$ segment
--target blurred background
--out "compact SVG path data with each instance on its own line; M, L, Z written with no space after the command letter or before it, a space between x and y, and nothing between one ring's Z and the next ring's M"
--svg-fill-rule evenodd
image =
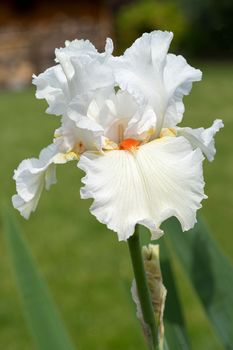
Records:
M232 243L233 211L233 162L231 141L233 129L233 0L154 0L138 1L110 0L61 1L29 0L0 0L0 97L1 135L0 142L1 158L0 181L1 201L8 204L15 190L12 178L13 171L22 159L38 155L40 150L51 142L54 129L59 126L59 118L45 115L46 103L35 99L35 89L31 87L31 77L33 73L37 74L54 64L54 48L64 46L64 40L85 38L91 40L102 51L107 36L114 38L115 54L120 54L143 32L157 29L174 31L174 36L171 51L185 56L192 65L203 70L203 82L194 84L191 95L185 98L186 111L183 125L194 127L208 127L216 117L224 119L225 127L217 136L217 155L214 162L205 166L206 192L209 199L203 203L202 213L222 249L229 259L233 261ZM72 164L68 164L58 170L58 184L42 196L37 212L27 222L17 215L33 254L37 261L75 343L79 349L111 350L128 349L145 349L144 343L129 292L132 274L126 243L118 243L116 236L101 225L89 214L90 201L81 201L79 197L80 178L84 175ZM11 270L2 233L0 239L0 348L8 350L24 350L35 349L27 330ZM184 312L192 342L193 349L218 350L222 349L206 318L195 295L178 262L174 261L178 288L184 303Z
M17 89L27 85L31 82L31 75L42 71L53 63L55 47L63 46L66 39L87 38L95 44L97 48L103 49L106 36L110 36L114 39L116 52L120 53L144 32L159 28L173 31L175 35L172 46L172 50L193 57L214 60L218 59L227 60L233 57L233 27L232 23L233 13L233 5L231 0L224 0L220 1L214 0L152 0L136 1L124 0L68 1L54 0L50 1L40 0L0 0L0 88L6 88Z

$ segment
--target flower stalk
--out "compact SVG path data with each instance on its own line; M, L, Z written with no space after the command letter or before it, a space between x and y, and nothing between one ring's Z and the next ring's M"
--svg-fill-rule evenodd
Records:
M141 305L142 313L145 323L148 328L147 330L148 348L151 350L159 350L158 339L158 333L157 326L155 320L151 298L146 276L143 259L142 256L140 240L139 231L139 225L136 225L135 232L128 240L128 243L132 264L135 278L139 300Z

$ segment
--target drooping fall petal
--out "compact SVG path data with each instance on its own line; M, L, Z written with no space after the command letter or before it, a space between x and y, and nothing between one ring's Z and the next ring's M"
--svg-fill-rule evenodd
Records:
M38 159L35 158L23 160L15 171L14 175L14 179L16 183L17 194L12 197L13 206L20 211L21 215L25 218L28 219L30 215L36 208L42 191L44 187L48 190L52 184L56 183L55 163L64 163L65 159L60 157L56 145L52 144L42 150L40 154ZM71 160L71 158L67 157L65 161Z
M215 134L224 126L223 121L218 119L216 120L215 120L212 126L206 129L202 128L194 129L187 127L181 128L177 128L177 134L181 136L183 136L190 142L194 149L199 147L208 160L211 161L213 160L216 152L214 138Z
M117 232L120 240L127 240L134 232L135 225L139 223L149 228L152 232L153 238L157 238L163 233L158 226L167 218L175 215L180 222L184 231L190 229L196 221L196 210L201 207L200 203L205 196L203 191L204 185L202 173L202 163L203 157L200 150L193 151L188 141L182 137L166 137L150 142L130 151L117 151L105 152L102 156L98 153L86 153L81 156L78 167L85 171L87 175L82 181L85 185L81 190L81 198L93 198L94 201L90 209L91 213L101 222L105 224L111 229Z

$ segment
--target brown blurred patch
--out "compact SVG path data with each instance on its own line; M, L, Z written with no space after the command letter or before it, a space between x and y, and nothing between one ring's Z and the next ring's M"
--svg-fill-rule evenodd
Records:
M0 88L19 89L31 83L31 77L32 73L39 73L54 64L54 48L64 46L64 41L83 38L92 41L97 48L101 50L104 46L106 37L112 35L112 21L111 12L104 1L79 1L75 2L67 1L26 1L13 0L9 1L2 0L1 4L0 19Z

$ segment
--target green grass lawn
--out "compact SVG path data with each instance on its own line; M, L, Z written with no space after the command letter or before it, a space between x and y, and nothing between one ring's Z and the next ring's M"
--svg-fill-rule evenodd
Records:
M58 184L48 192L44 192L37 211L27 222L16 214L28 242L64 320L78 349L113 350L145 350L144 343L129 292L132 276L127 244L118 242L115 234L99 223L88 212L90 201L81 201L79 195L80 179L83 175L74 162L58 168ZM217 136L217 155L214 162L205 164L206 193L209 197L203 204L202 212L225 254L233 261L232 245L233 209L233 162L231 137L233 133L233 64L204 64L200 65L204 73L203 82L196 83L190 96L185 99L186 109L183 125L195 127L203 126L208 127L215 118L224 119L225 127ZM9 93L5 92L0 94L1 137L0 142L1 156L0 181L1 201L8 204L15 190L12 178L13 170L23 158L38 156L40 150L51 142L54 130L59 124L59 117L44 114L46 104L42 101L36 100L33 88L22 92ZM11 270L2 232L0 238L0 349L11 350L24 350L35 349L27 330ZM175 270L177 274L177 281L184 305L185 317L194 350L222 350L209 324L192 289L183 274L182 267L175 262Z

